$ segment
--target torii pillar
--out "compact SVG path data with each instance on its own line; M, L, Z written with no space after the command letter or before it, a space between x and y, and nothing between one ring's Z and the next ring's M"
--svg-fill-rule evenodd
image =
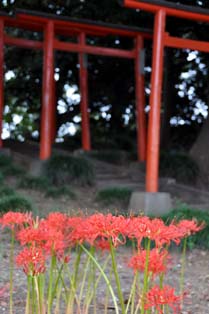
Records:
M86 151L90 151L91 150L90 129L89 117L88 108L88 82L87 61L87 55L81 52L79 54L79 63L80 67L79 70L80 84L81 100L80 104L81 116L82 142L82 149ZM79 42L81 46L86 44L86 38L85 33L81 33L79 36Z
M136 114L137 136L137 152L138 160L141 161L145 161L146 159L146 127L145 110L144 112L145 106L145 101L144 80L144 64L142 56L143 51L144 47L143 39L141 36L137 36L135 44L136 49L135 70L135 74L136 106Z
M54 51L53 47L54 37L54 23L50 20L46 25L45 29L44 38L44 49L43 72L43 78L42 101L41 123L40 142L40 160L47 160L51 155L52 134L53 122L53 115L54 111L52 107L54 103L53 89L54 85Z
M161 97L163 74L164 39L166 19L166 13L162 8L155 13L153 45L152 73L151 82L150 108L148 130L147 156L146 183L146 192L133 192L131 198L129 206L130 211L136 211L141 210L147 215L151 214L160 215L170 210L171 208L171 199L169 193L158 193L159 158L160 140L160 125Z

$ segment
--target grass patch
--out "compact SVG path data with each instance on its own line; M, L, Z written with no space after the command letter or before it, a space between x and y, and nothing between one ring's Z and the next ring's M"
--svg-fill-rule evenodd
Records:
M160 158L160 175L163 176L173 177L174 178L178 181L186 183L190 183L195 182L199 174L199 170L198 166L194 160L187 154L182 152L174 152L171 151L167 152L162 152Z
M31 201L17 194L12 194L14 195L3 196L0 200L0 213L4 213L8 211L18 211L22 212L33 211L33 207Z
M103 189L98 192L96 198L97 201L101 202L106 205L108 205L112 203L120 203L127 204L129 201L132 191L132 189L123 187L111 187L109 188Z
M57 186L72 184L82 185L83 186L88 185L92 185L94 182L94 173L92 164L86 159L81 157L68 156L62 155L57 155L52 157L45 163L44 172L45 176L49 179L51 183Z
M50 187L48 188L46 193L46 197L58 198L63 196L67 196L65 197L72 199L76 199L76 194L67 186L63 186L61 187Z
M182 219L187 219L192 220L190 219L195 219L200 223L204 221L205 223L205 228L196 234L188 238L188 244L189 248L199 247L202 248L209 249L209 213L207 212L201 211L197 209L192 209L187 206L185 204L181 206L180 207L173 210L169 213L161 217L165 221L165 223L169 223L173 220L178 221Z
M18 187L21 188L27 189L40 190L47 190L50 183L48 179L45 177L41 177L43 176L36 177L28 175L23 177L22 177L18 183Z

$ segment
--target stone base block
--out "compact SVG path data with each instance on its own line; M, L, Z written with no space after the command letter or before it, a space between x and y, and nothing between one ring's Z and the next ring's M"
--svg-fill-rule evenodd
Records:
M155 193L143 192L133 192L131 196L130 202L129 205L129 213L131 213L135 215L142 214L142 213L146 215L160 216L164 214L169 212L172 208L172 203L171 198L169 193L159 192Z

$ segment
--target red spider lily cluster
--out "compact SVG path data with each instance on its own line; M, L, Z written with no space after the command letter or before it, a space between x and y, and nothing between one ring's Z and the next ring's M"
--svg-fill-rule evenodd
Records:
M124 245L128 239L133 240L135 247L133 254L130 258L127 266L133 269L133 273L146 273L148 280L151 284L147 284L142 294L144 309L141 313L145 313L151 309L155 309L155 313L164 313L164 305L168 306L175 313L179 313L180 309L181 295L175 295L175 291L172 287L159 285L155 284L155 277L166 273L171 259L168 250L169 245L173 242L178 245L182 239L202 229L205 224L199 224L194 220L183 220L178 223L174 221L167 225L159 218L151 219L145 216L133 217L115 216L111 214L104 215L100 213L89 216L79 217L71 217L62 213L50 213L45 219L33 218L31 214L12 212L8 212L1 217L0 222L2 227L10 228L14 233L21 246L21 250L16 257L16 264L23 269L27 276L38 276L46 272L47 266L47 260L53 257L66 264L70 261L70 255L71 249L82 245L104 251L116 250L118 246ZM153 248L148 250L144 244L148 241L151 243Z

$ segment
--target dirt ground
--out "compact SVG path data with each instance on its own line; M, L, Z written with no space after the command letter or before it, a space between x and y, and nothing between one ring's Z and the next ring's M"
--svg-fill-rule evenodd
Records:
M185 276L185 286L186 296L183 309L182 309L181 314L209 314L209 252L196 249L187 253L187 264ZM5 286L5 291L2 297L0 295L0 313L9 313L9 277L8 264L9 266L8 256L9 248L8 243L5 242L6 238L4 236L3 247L1 242L0 288ZM14 275L14 314L20 314L24 313L24 309L26 296L26 277L22 270L15 268ZM127 297L133 277L132 270L128 269L126 265L129 257L131 253L128 247L121 248L117 258L118 262L118 267L122 284L124 297ZM167 283L177 288L179 284L179 272L181 267L180 262L180 254L174 251L172 253L172 264L170 269L166 276ZM104 313L104 290L105 292L104 284L102 284L97 288L98 298L98 307L99 313ZM110 301L110 308L108 312L111 314L115 312ZM65 314L64 308L59 314ZM90 309L90 314L93 312Z

